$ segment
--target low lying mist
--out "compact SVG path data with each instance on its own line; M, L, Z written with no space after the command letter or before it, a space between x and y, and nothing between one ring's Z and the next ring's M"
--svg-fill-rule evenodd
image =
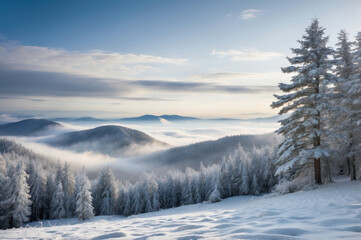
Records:
M139 130L160 141L170 144L171 145L147 144L129 144L126 149L115 149L109 143L112 139L99 139L99 141L73 145L69 148L56 147L47 145L46 142L51 138L55 138L61 134L68 132L84 130L100 126L108 125L104 123L95 126L94 123L76 125L78 124L61 123L64 127L61 129L53 129L49 136L37 137L5 137L19 143L35 152L48 157L54 161L69 162L74 168L78 169L85 166L90 173L90 177L96 177L100 169L107 165L111 167L116 176L121 179L125 179L134 180L141 174L146 171L153 171L154 173L161 174L172 169L184 170L187 167L198 169L201 162L205 165L210 165L222 161L223 157L228 157L240 144L245 151L249 151L254 147L258 147L266 145L274 145L278 143L279 137L275 134L263 134L272 132L278 128L278 123L263 123L227 121L209 121L205 122L178 122L170 124L159 123L119 124L117 125ZM262 134L259 136L246 136L241 134L248 134L253 135ZM103 152L110 152L114 154L106 154Z

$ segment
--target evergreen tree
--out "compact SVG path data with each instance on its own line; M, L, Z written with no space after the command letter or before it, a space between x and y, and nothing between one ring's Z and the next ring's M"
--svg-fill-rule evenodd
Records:
M333 130L332 138L337 142L332 146L337 149L340 154L336 157L342 159L345 154L349 169L349 172L352 180L356 179L354 172L355 166L354 162L355 156L355 151L354 146L355 146L353 134L354 129L351 127L355 127L353 123L354 119L350 114L352 110L353 100L348 95L348 91L351 86L350 83L352 75L354 71L354 67L351 50L353 43L348 41L348 36L345 30L341 30L338 36L338 41L336 50L334 56L336 68L334 69L335 73L338 78L333 89L332 102L335 107L331 118L331 126ZM342 153L344 148L347 153L346 154Z
M160 208L159 191L159 185L156 177L153 173L152 175L151 173L149 181L151 193L151 211L158 211Z
M316 183L321 184L321 158L328 157L328 150L321 141L324 136L325 132L322 113L327 112L327 104L325 94L322 90L328 84L336 79L330 72L333 63L327 57L334 52L331 48L327 47L328 37L324 36L324 28L320 27L316 18L306 30L306 34L299 41L301 48L293 48L292 51L296 56L288 59L292 66L281 69L285 73L297 73L292 78L290 84L280 83L279 88L287 95L274 95L279 100L271 105L274 108L283 107L279 114L284 114L293 111L290 116L285 119L280 121L282 126L277 132L284 136L284 140L279 149L278 153L279 159L278 158L279 167L276 173L278 175L285 175L286 172L293 174L295 170L303 169L310 159L313 159L314 172Z
M117 214L122 215L124 215L125 200L126 195L125 190L123 185L122 184L119 188L118 199L117 197L117 202L115 210Z
M46 197L46 181L45 176L39 163L34 161L29 165L33 167L30 167L31 171L29 177L30 193L32 202L31 209L32 214L31 215L31 219L32 221L36 221L44 218L44 214Z
M76 211L77 215L80 220L86 220L94 217L92 202L92 199L90 191L90 184L89 180L86 175L84 168L83 167L79 181L79 186L76 198Z
M200 190L199 188L200 193L201 201L205 201L207 199L205 198L206 192L205 186L206 180L206 176L205 178L206 171L206 167L204 165L202 161L201 160L200 167ZM221 179L222 177L222 173L220 177Z
M31 209L30 207L32 202L31 202L29 193L30 189L28 183L27 184L28 175L25 171L25 167L23 163L20 163L17 168L17 173L15 177L13 193L11 197L12 207L12 223L14 227L20 227L24 223L29 221L29 217L31 214Z
M189 168L187 168L186 171L185 181L183 182L182 191L182 199L181 201L183 205L193 204L192 188L192 184L191 177L193 173L193 170Z
M51 218L51 210L53 199L54 193L56 189L56 185L54 183L54 178L52 174L49 174L47 178L46 185L46 189L45 200L44 205L45 203L44 210L44 218L47 219Z
M11 204L10 199L12 187L11 181L7 174L6 161L0 156L0 187L1 185L0 194L0 229L5 229L10 227L10 218L11 218L10 214Z
M61 165L60 160L58 160L56 168L55 181L56 185L57 184L60 182L64 183L63 182L63 170Z
M194 173L196 174L193 174L191 182L192 188L192 192L194 203L200 203L202 199L201 198L200 190L201 186L200 185L200 177L198 172Z
M66 161L62 170L62 177L61 175L63 189L64 193L66 212L67 210L67 217L71 217L74 215L75 209L76 196L75 189L75 181L74 176L72 172L69 168L69 165Z
M165 202L164 206L167 208L172 208L176 206L177 204L176 194L175 187L175 182L172 176L171 175L167 175L167 177L165 181L166 183L165 182L166 187L165 188L165 193L163 194L165 197Z
M132 214L132 207L133 193L131 185L129 183L125 185L127 190L125 193L124 209L123 212L124 216L128 216Z
M249 179L248 175L247 166L246 164L243 164L242 171L242 177L240 188L239 190L240 194L245 195L247 195L249 192Z
M160 208L159 196L158 191L156 191L153 193L152 204L152 211L158 211Z
M216 175L214 175L212 179L213 190L210 195L208 201L212 203L219 202L221 199L219 188L220 186L219 177Z
M110 215L114 213L114 211L116 200L117 194L117 189L114 176L110 168L109 167L105 167L101 172L98 178L93 195L93 204L95 211L96 215Z
M131 206L132 211L131 209L132 214L136 215L142 213L142 208L140 192L140 188L138 184L134 186L133 195Z
M148 174L147 176L146 174L145 179L143 179L143 183L140 183L140 188L139 190L141 191L140 194L142 198L140 203L142 210L141 212L152 212L152 208L151 193L150 194L151 189L150 178Z
M259 195L259 187L256 176L254 173L252 180L251 187L251 193L254 195Z
M349 152L350 168L350 175L352 180L356 180L356 157L355 155L359 148L361 140L359 136L360 136L360 123L359 119L361 118L361 62L361 31L356 35L355 47L352 53L353 64L353 70L349 81L344 84L347 90L346 97L344 101L345 105L348 106L347 118L343 124L349 133L350 139L348 148Z
M67 215L65 205L65 200L64 193L62 185L63 184L59 181L56 189L53 196L53 200L51 210L51 218L56 219L61 219L66 217Z

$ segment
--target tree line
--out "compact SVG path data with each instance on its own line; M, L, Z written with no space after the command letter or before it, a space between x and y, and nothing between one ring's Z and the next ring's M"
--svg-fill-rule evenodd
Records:
M2 187L0 193L0 224L1 228L21 227L26 222L47 219L59 219L77 216L81 221L91 218L95 215L110 215L115 214L127 216L185 205L206 202L213 203L232 196L252 194L256 195L270 191L276 182L274 175L275 149L268 146L256 148L246 154L240 145L237 150L229 156L218 163L210 166L205 166L201 163L199 172L188 167L184 172L176 170L171 171L162 176L158 177L151 173L146 173L137 181L133 183L127 181L123 183L116 179L109 167L105 167L99 174L98 178L90 182L84 169L76 174L70 169L68 164L59 164L53 168L44 171L43 167L44 163L14 153L0 155L0 183Z

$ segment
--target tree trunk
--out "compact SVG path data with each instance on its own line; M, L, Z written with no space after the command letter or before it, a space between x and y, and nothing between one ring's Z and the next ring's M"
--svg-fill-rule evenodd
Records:
M352 154L350 158L349 159L349 170L351 181L354 180L356 180L356 175L355 158L355 154L353 150L353 136L351 132L349 136L350 138L350 143L349 150Z
M350 162L350 174L351 180L356 180L356 171L355 162L355 158L354 153L351 157Z
M315 178L315 182L318 184L322 184L321 177L321 163L320 158L315 159L317 158L314 159L314 164Z
M331 169L329 160L326 159L325 164L326 162L326 170L329 183L330 182L332 182Z

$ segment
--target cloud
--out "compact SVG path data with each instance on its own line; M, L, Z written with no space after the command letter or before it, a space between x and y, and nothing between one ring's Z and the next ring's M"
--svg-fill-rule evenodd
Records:
M221 93L244 93L253 94L265 92L273 92L278 89L277 86L250 86L230 85L226 85L214 83L195 82L191 82L183 81L181 82L171 81L140 80L130 82L136 86L141 86L154 89L167 91L178 92L205 92L210 93L208 92Z
M262 10L256 9L247 9L243 11L242 11L239 17L242 19L246 20L254 18L260 13L262 12Z
M242 80L248 80L275 79L279 79L284 77L284 74L281 72L266 72L262 73L240 72L217 72L215 73L204 74L194 75L190 76L189 79L201 81L221 81Z
M15 99L26 100L34 102L43 102L47 100L44 99L28 98L13 97L9 96L11 97L1 96L0 95L0 99Z
M62 49L33 46L25 46L12 43L4 42L0 44L0 63L7 66L10 69L38 71L66 73L95 77L120 78L128 77L150 70L157 69L155 65L169 64L178 65L186 63L188 59L177 59L141 54L137 54L113 52L107 52L100 50L95 50L84 52L73 52Z
M86 96L90 97L109 96L116 96L127 90L120 86L113 80L98 78L93 78L76 75L65 74L50 72L45 72L21 70L12 70L6 69L0 65L0 94L3 96L66 96L70 97L75 96Z
M151 92L154 90L169 92L206 93L210 92L217 93L250 93L271 92L278 88L276 86L252 86L230 85L218 84L216 81L211 83L198 81L143 80L128 80L112 79L94 78L75 75L46 72L8 70L0 67L0 95L4 98L6 97L11 98L16 96L22 98L35 96L70 97L92 97L117 98L125 100L146 101L151 99L154 101L171 101L172 99L138 97L129 97L130 94L141 90Z
M124 126L132 128L142 131L159 140L167 143L173 146L179 146L209 140L215 140L225 136L240 134L260 134L272 132L279 127L279 123L275 122L263 123L259 122L255 122L233 121L232 123L225 121L198 121L200 122L182 123L173 123L172 125L160 124L155 127L151 124L146 124L142 123L129 125Z
M21 143L24 147L28 148L35 152L44 156L46 156L55 161L59 160L68 162L76 167L80 167L86 165L87 167L91 167L108 164L115 161L116 159L104 154L99 153L90 151L82 153L78 153L67 150L55 148L41 143L36 142L37 138L28 137L30 138L22 137L5 137L11 140Z
M211 53L211 55L213 55L221 57L225 57L229 58L233 61L260 61L269 60L273 58L283 56L283 54L275 52L264 52L253 49L249 49L239 50L232 49L227 51L218 51L214 48Z
M136 101L174 101L174 99L166 98L149 97L117 97L117 99L125 100ZM115 103L113 104L117 104L119 103Z

